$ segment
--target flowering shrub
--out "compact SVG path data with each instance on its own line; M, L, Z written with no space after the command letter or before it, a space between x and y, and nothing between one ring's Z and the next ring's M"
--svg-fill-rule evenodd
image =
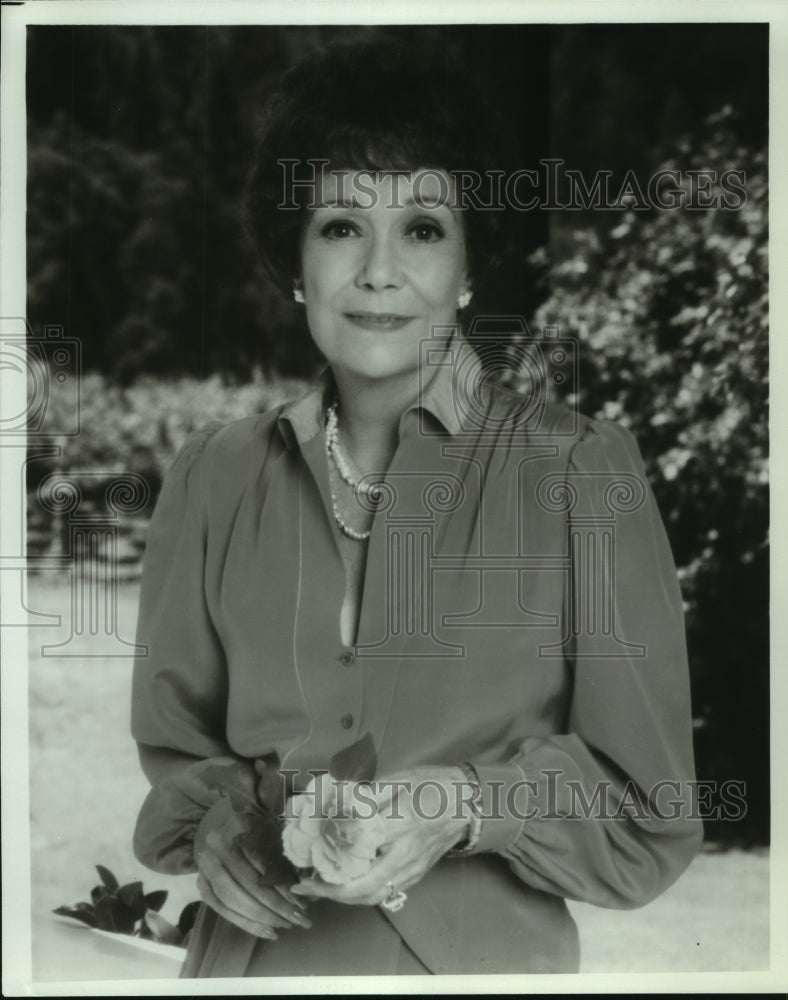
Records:
M565 231L558 242L563 250L551 263L542 258L549 294L535 317L535 328L558 324L563 334L579 340L579 386L569 402L588 415L615 419L630 429L639 443L674 553L685 600L696 719L698 767L704 778L746 780L749 809L746 821L714 832L746 839L768 837L768 376L768 214L766 153L735 144L730 126L731 112L727 109L708 120L706 134L680 144L661 168L681 171L744 171L746 199L738 209L635 211L617 215L609 232L599 227ZM711 185L710 197L724 193Z
M43 429L52 443L61 447L61 455L49 463L61 471L94 469L110 472L135 472L161 480L178 450L190 432L213 421L227 422L267 410L300 394L305 384L295 380L267 380L258 368L248 383L236 385L226 383L218 374L205 379L183 378L168 380L145 377L127 387L120 386L98 373L88 373L81 379L80 430L78 435L69 437L61 433L73 423L72 415L61 412L61 398L54 394L45 415Z
M749 521L735 553L739 563L750 564L765 545L768 468L768 257L766 153L731 146L726 111L709 121L710 135L698 150L686 143L660 169L723 171L734 166L746 173L746 200L738 210L630 212L604 237L592 229L573 232L566 256L548 268L551 295L538 310L536 326L559 324L563 333L580 339L579 390L568 401L589 415L616 419L632 430L641 447L676 553L692 609L696 577L715 562L731 508L727 502L734 490L736 505L745 504Z
M125 388L98 373L85 374L80 383L79 434L70 437L66 432L74 423L74 414L66 411L67 399L53 392L44 416L42 445L50 444L59 447L59 454L34 457L28 464L28 543L31 554L46 551L56 542L65 547L58 534L65 527L40 505L36 492L39 483L50 473L99 472L108 476L131 472L143 477L151 493L147 508L135 518L123 518L121 553L133 562L139 560L144 545L146 518L151 512L164 477L182 443L192 431L214 421L227 422L267 410L301 394L306 386L297 380L267 380L258 369L248 383L238 385L226 384L218 374L204 380L189 378L163 380L147 377ZM94 481L95 497L90 495L90 482L82 483L86 506L102 512L103 486L100 478Z

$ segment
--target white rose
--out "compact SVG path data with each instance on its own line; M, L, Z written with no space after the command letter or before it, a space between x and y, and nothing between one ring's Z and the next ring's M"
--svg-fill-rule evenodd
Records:
M340 813L341 803L348 799L349 782L337 782L327 773L311 780L304 793L295 795L290 802L290 812L283 831L283 846L286 857L298 868L314 868L325 882L343 884L366 873L376 856L381 842L381 831L370 824ZM337 792L341 788L344 794Z

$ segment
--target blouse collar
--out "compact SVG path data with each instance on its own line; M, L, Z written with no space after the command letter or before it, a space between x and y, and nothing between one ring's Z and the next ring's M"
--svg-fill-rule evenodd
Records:
M477 354L459 330L454 330L445 349L442 337L434 349L427 343L422 344L421 374L424 381L424 389L403 414L400 421L400 434L406 414L420 409L428 412L437 419L448 434L455 436L463 429L469 413L478 408L479 400L469 398L468 387L475 382L477 390L486 393L486 380L481 378L480 362ZM302 397L284 406L278 418L278 426L288 448L292 448L296 442L302 446L324 430L326 409L335 393L335 385L331 369L327 365Z

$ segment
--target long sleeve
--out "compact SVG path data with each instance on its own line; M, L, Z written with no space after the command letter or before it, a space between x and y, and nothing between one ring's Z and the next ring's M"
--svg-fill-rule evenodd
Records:
M614 423L592 422L573 448L563 484L572 572L567 598L564 653L574 676L566 732L544 738L526 738L510 757L499 764L474 763L482 784L485 818L477 851L500 852L523 883L548 892L609 907L634 907L652 900L677 878L701 846L702 828L692 809L693 763L690 704L682 602L670 549L636 444L628 432Z
M143 757L174 757L180 762L154 783L139 813L134 836L134 853L142 863L156 870L173 874L194 871L195 840L205 836L213 823L225 822L227 808L254 808L255 796L254 768L233 754L226 741L227 668L223 649L212 624L204 593L206 521L203 505L204 448L214 429L210 427L191 436L179 452L165 480L150 524L144 560L136 641L146 644L147 652L135 661L132 690L131 730Z

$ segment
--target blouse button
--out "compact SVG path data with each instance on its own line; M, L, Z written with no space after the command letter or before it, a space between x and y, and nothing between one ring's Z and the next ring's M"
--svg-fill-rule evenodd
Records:
M353 725L353 718L352 714L348 713L343 716L341 720L341 724L344 729L350 729Z
M355 661L355 657L353 653L348 650L341 655L340 659L342 664L346 666L352 665Z

